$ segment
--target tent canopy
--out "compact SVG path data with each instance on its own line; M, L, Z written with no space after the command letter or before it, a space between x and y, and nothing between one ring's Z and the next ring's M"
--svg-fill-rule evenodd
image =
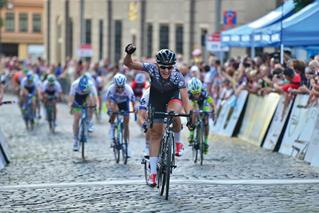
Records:
M252 46L252 41L254 41L252 38L252 33L256 30L261 29L268 26L281 21L282 19L287 17L292 14L293 10L295 6L294 5L293 0L288 0L282 5L273 11L272 11L264 16L250 23L221 33L221 39L224 46L248 47Z
M283 21L255 31L254 34L254 43L256 43L260 46L276 46L280 45L282 40L282 44L289 46L310 46L319 45L319 29L318 25L319 17L319 0L317 0L311 4L307 6L297 13L283 20Z

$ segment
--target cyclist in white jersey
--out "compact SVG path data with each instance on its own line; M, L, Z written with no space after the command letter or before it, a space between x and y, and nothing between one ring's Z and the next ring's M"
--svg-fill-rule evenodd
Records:
M111 128L109 134L111 140L111 144L114 140L114 122L116 115L112 112L117 112L122 110L125 111L124 120L124 137L127 141L128 144L129 142L129 121L130 101L132 104L134 110L135 104L135 98L134 93L131 87L126 83L126 79L125 75L119 73L115 75L113 79L113 83L109 86L106 92L104 100L105 100L107 105L108 111L109 116L110 114L110 122ZM130 157L130 153L128 153L128 157ZM129 148L128 151L130 150Z
M61 85L60 84L56 79L54 75L50 74L44 82L42 86L41 91L42 100L45 106L47 105L48 101L48 99L54 97L53 101L54 103L54 114L55 116L54 121L56 121L57 114L56 101L60 99L61 99L62 91Z

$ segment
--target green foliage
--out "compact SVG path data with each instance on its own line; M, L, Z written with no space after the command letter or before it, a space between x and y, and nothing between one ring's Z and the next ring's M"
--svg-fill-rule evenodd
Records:
M295 8L295 12L297 12L309 4L315 1L313 0L294 0Z

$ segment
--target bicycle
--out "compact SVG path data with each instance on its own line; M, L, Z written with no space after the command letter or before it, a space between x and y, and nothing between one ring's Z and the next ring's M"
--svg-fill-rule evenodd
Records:
M89 123L88 110L90 108L94 109L97 107L95 106L77 105L76 103L76 107L79 107L81 110L81 114L79 130L79 136L78 136L80 144L81 150L81 154L82 160L85 160L85 143L87 143L88 135L88 127Z
M151 108L151 121L150 128L152 126L154 115L159 115L164 117L165 128L164 129L164 134L161 141L159 160L157 164L157 186L159 190L160 195L163 196L165 190L165 199L168 200L169 190L170 176L172 173L172 169L176 168L175 159L175 144L174 135L172 130L173 126L173 117L191 117L191 113L189 114L178 114L173 111L167 112L154 112Z
M56 117L55 106L55 102L57 98L55 95L50 95L47 97L47 101L45 106L46 110L48 125L49 123L49 128L52 133L55 133Z
M196 110L192 112L197 116L197 120L194 126L195 127L194 130L195 133L193 142L192 147L192 154L194 163L197 163L198 157L199 154L200 156L200 165L203 165L204 155L204 150L205 146L204 142L205 138L205 130L204 121L207 117L209 113L214 113L201 110Z
M34 122L35 116L35 112L33 108L33 94L28 94L26 98L26 100L24 104L23 102L22 108L22 112L26 127L27 130L31 130L31 132L34 128L35 120Z
M114 138L112 146L115 160L116 163L119 163L120 159L120 154L122 150L122 155L123 163L126 164L127 164L128 156L128 144L126 139L124 139L124 115L128 113L135 113L135 111L125 112L127 111L122 110L118 112L113 112L111 113L116 115L113 132ZM135 118L136 120L136 116L135 114Z

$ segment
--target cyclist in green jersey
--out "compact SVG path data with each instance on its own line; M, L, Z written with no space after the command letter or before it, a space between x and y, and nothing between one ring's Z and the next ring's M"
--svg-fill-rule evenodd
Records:
M188 89L189 99L194 110L202 110L206 112L210 112L215 110L215 104L212 97L209 96L207 91L203 88L202 83L198 78L194 77L188 82ZM208 150L208 140L209 128L209 124L208 120L209 116L208 113L204 121L205 130L204 153L207 154ZM194 130L193 130L191 131L190 132L189 139L189 143L192 144L194 139Z

